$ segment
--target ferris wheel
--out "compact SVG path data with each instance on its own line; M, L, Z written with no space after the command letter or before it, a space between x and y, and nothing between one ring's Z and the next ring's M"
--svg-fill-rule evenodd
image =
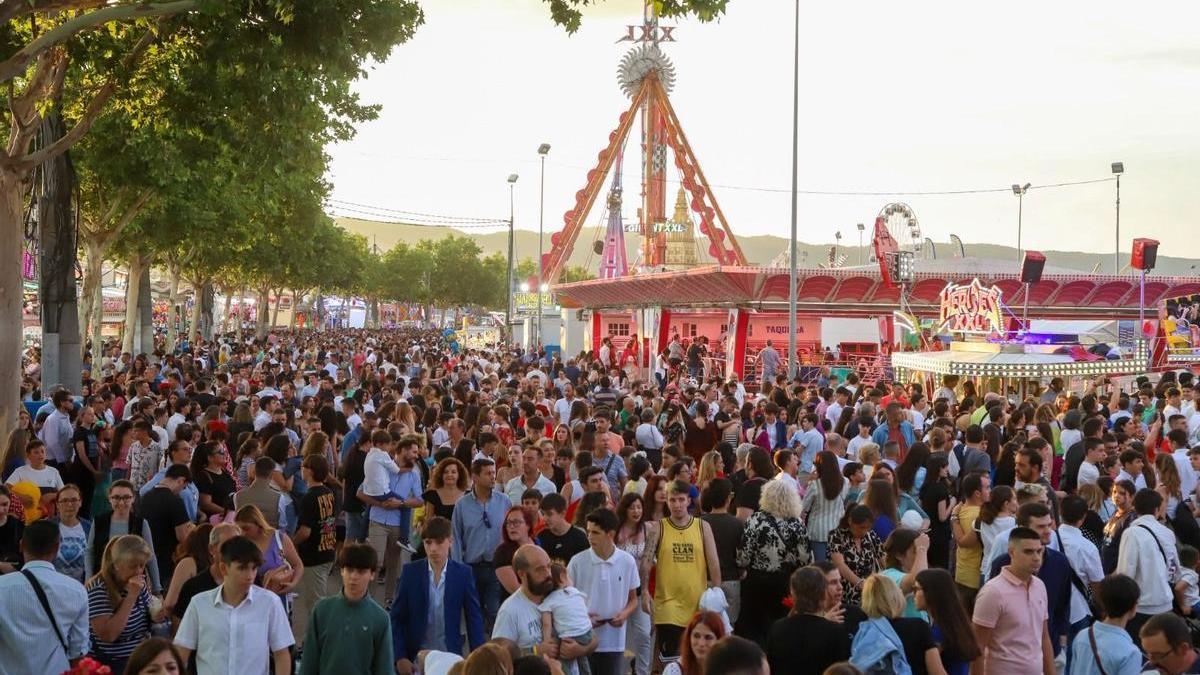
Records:
M879 212L879 217L883 218L889 233L899 245L900 249L910 251L918 255L922 253L924 241L916 214L912 207L904 203L898 202L888 204Z

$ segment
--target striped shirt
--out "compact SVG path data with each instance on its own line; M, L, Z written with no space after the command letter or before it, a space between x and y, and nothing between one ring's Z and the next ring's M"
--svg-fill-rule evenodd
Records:
M845 511L845 504L849 486L849 480L843 479L842 489L835 499L829 500L825 498L821 483L815 476L809 483L803 499L801 511L806 515L806 526L809 540L819 542L827 542L831 531L837 528L840 520Z
M0 635L4 636L0 641L0 675L27 675L33 673L61 673L70 667L69 659L80 658L88 652L88 615L85 609L85 591L81 584L55 571L51 563L35 559L23 567L35 575L44 592L69 651L66 655L28 580L20 573L12 573L0 577Z
M92 648L91 652L105 662L125 658L132 654L141 642L150 637L150 612L149 608L150 598L148 591L143 587L130 613L124 628L113 642L105 642L100 640L93 629L90 634ZM97 579L87 587L89 618L94 619L115 614L116 608L111 604L104 581Z

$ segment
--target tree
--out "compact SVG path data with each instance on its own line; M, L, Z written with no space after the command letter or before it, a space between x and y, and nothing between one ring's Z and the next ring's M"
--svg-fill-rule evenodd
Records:
M729 0L647 0L654 3L657 15L665 17L695 16L705 22L714 20L724 13ZM551 15L554 21L562 26L570 33L575 33L581 25L582 13L580 8L590 5L598 4L603 0L547 0L550 5Z

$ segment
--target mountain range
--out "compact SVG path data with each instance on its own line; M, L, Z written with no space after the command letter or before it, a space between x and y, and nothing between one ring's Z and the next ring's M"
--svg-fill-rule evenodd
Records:
M335 223L348 231L362 235L382 253L399 242L415 243L422 239L439 239L450 235L467 236L475 240L485 255L507 252L507 231L479 233L447 227L375 221L335 216ZM1112 254L1046 250L1047 266L1090 272L1100 263L1099 272L1111 274ZM755 265L767 265L787 250L788 240L784 237L761 235L739 237L738 241L748 260ZM602 232L596 227L586 227L581 231L568 264L584 266L594 273L600 257L593 251L593 243L601 239ZM1200 260L1162 255L1160 251L1154 273L1160 275L1200 276ZM997 260L1017 260L1016 249L1009 246L981 243L963 243L967 257ZM514 232L514 259L537 259L538 233L517 228ZM802 267L828 263L830 244L815 244L802 242L798 243ZM854 265L870 260L870 250L861 251L858 246L840 246L838 256L845 256L844 265ZM938 257L952 257L957 254L957 245L946 242L935 242L934 247ZM625 240L628 259L631 263L638 257L638 240L636 235L627 235ZM546 231L543 244L549 248L551 231ZM1123 266L1128 264L1128 253L1123 251L1121 261ZM708 260L707 251L700 251L699 260Z

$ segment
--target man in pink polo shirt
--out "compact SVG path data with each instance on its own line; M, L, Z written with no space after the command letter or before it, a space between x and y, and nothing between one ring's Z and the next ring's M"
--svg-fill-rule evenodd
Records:
M973 623L978 643L985 651L984 658L976 660L972 667L972 674L1003 675L1028 675L1032 665L1041 662L1043 675L1055 675L1054 655L1048 629L1048 601L1045 586L1037 576L1043 557L1043 545L1037 532L1027 527L1016 527L1009 534L1008 549L1012 563L1002 568L1000 574L988 581L979 592L974 608Z

